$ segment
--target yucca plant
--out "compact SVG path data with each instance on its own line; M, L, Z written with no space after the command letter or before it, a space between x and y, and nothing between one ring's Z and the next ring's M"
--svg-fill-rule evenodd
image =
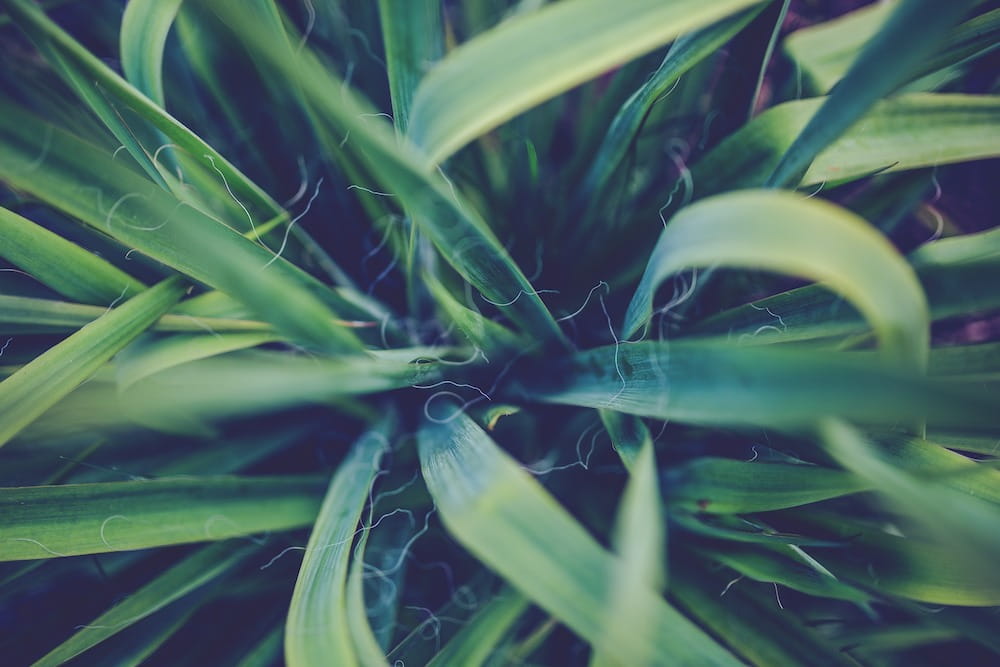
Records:
M744 0L381 0L373 2L242 0L3 0L0 30L0 364L0 623L4 664L476 665L987 664L1000 652L1000 477L998 462L1000 237L994 228L1000 121L996 51L1000 22L997 4L967 0L866 3Z

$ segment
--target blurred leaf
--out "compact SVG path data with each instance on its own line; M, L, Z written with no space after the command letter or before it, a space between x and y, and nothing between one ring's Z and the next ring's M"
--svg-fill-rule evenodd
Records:
M666 492L668 501L693 511L712 513L745 513L769 511L816 502L866 490L869 484L849 473L819 466L770 463L753 463L713 457L701 457L669 471Z
M187 362L203 359L233 351L255 347L278 339L275 334L266 332L245 333L176 335L164 338L137 340L123 350L116 359L117 378L120 386L124 389L145 377Z
M439 366L435 363L410 363L366 357L350 357L339 359L312 359L275 352L245 351L184 363L151 375L120 391L118 401L122 412L140 423L169 430L183 425L256 414L264 414L302 405L332 404L347 396L367 394L432 383L440 379Z
M461 665L465 667L478 667L484 664L494 651L498 643L511 629L522 616L529 606L528 600L517 592L506 590L496 595L478 611L440 651L427 663L427 667L446 667L450 665Z
M760 604L742 592L738 586L726 589L727 581L692 565L683 569L683 574L675 578L671 586L671 594L676 597L681 606L728 644L739 655L753 664L759 666L806 664L838 666L856 665L855 661L839 652L818 633L805 626L801 618Z
M840 420L829 418L820 422L818 430L829 452L844 467L867 479L905 516L915 524L914 536L898 541L904 559L914 558L926 568L947 553L948 563L937 562L938 569L962 572L956 576L906 579L904 574L899 575L899 587L891 588L875 575L880 587L900 595L930 602L961 605L995 605L1000 603L1000 577L995 573L993 565L1000 554L1000 507L969 494L919 477L881 459L876 448L854 429ZM876 547L885 539L874 538ZM905 451L896 457L906 460ZM909 552L909 545L914 543L913 552ZM967 581L974 577L977 584ZM920 534L922 529L929 537Z
M0 330L11 333L40 333L73 331L89 325L107 312L108 308L45 299L0 295ZM262 322L238 319L223 319L166 313L155 321L150 328L157 331L194 332L203 332L207 330L217 333L234 332L252 332L256 335L269 335L273 338L275 334L262 333L270 327Z
M448 530L478 558L505 577L515 587L590 642L602 646L626 664L636 664L651 655L673 662L695 661L701 664L733 664L733 657L651 591L642 591L633 597L620 626L623 634L608 638L605 634L605 610L614 598L613 580L618 560L604 549L519 465L495 445L482 430L462 414L458 413L442 423L426 423L417 434L421 466L427 485Z
M314 477L293 477L242 478L234 477L198 477L103 483L11 488L0 489L0 507L6 519L0 532L0 561L33 559L130 550L192 542L213 541L269 531L287 530L311 524L316 515L320 485Z
M90 376L118 351L149 326L180 298L185 287L179 278L170 278L134 297L124 304L112 310L36 358L0 384L0 446L6 442Z
M828 92L847 72L858 52L879 30L895 8L898 2L882 2L863 7L836 19L798 30L785 39L784 47L786 52L808 78L809 88L820 94ZM997 34L1000 10L993 10L963 23L949 33L942 49L936 54L925 60L911 77L916 78L985 54L997 48Z
M190 176L217 171L229 191L231 187L235 197L246 198L251 204L273 215L285 213L280 206L213 148L111 69L51 20L38 8L25 0L10 0L6 3L21 28L25 29L71 86L94 111L129 151L138 164L142 166L154 181L164 186L171 186L178 195L182 191L152 158L159 147L158 135L154 135L155 148L143 145L130 126L124 123L112 101L117 102L144 120L174 143L180 151L202 166Z
M284 629L283 625L280 625L263 637L251 651L240 660L237 667L269 667L280 661L281 655Z
M617 651L614 647L618 641L627 641L630 636L656 632L655 620L648 617L635 617L630 612L633 601L649 593L660 593L666 583L666 526L657 476L658 472L652 439L647 435L630 471L630 476L621 500L614 529L613 543L619 559L611 575L613 591L610 602L605 611L605 635L595 642L591 665L595 667L619 664ZM650 648L641 658L630 663L638 665L654 665L662 662L663 656ZM636 623L643 625L639 628L634 627Z

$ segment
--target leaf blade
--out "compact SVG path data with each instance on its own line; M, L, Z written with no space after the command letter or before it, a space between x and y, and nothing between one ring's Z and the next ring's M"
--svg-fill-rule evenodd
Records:
M755 4L757 0L721 0L711 3L691 1L659 2L655 0L576 0L551 5L501 24L454 50L426 75L414 96L408 135L437 165L468 142L519 113L597 75L672 40L679 35Z
M768 191L745 191L716 196L681 210L662 233L625 316L624 334L632 337L651 316L654 292L665 277L679 270L721 264L786 272L824 282L854 304L872 324L887 359L903 367L925 368L929 341L929 315L923 291L913 271L891 244L864 220L831 204L788 193Z
M605 604L609 601L611 577L616 561L534 480L520 466L495 446L486 434L462 414L443 424L425 424L418 433L418 446L424 478L448 529L476 556L509 580L514 586L591 643L603 641ZM734 664L731 656L651 591L632 599L631 613L649 617L650 622L622 626L626 636L615 637L606 648L627 663L651 654L667 660L695 660L703 664Z
M5 443L90 376L118 351L131 341L176 303L185 288L179 277L168 279L149 289L109 312L44 353L0 383L0 445Z
M315 518L319 503L318 492L323 486L314 477L258 478L216 477L161 479L122 482L10 488L0 489L0 503L6 519L0 533L0 561L36 559L139 549L192 542L213 541L271 530L284 530L307 525ZM268 502L268 512L260 512L260 502Z

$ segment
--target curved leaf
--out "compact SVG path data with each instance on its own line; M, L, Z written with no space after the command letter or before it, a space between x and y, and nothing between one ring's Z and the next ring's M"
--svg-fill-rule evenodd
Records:
M347 618L346 592L349 559L352 551L353 539L385 446L384 435L368 433L359 439L333 477L309 540L295 586L285 628L285 658L290 667L331 664L351 665L357 662Z
M141 92L162 107L165 107L162 76L163 53L168 34L183 0L129 0L123 15L120 33L120 55L126 79Z
M824 282L849 300L870 321L886 358L901 366L924 369L929 341L929 318L924 294L912 269L883 236L862 219L834 205L785 192L749 191L717 196L692 205L680 211L662 233L628 309L624 329L626 337L635 334L651 316L655 290L666 277L682 269L721 265L779 271Z
M438 164L470 141L520 113L583 82L658 47L685 33L755 4L760 0L718 0L708 3L697 0L571 0L547 5L539 10L508 20L454 50L427 74L414 95L407 136L426 153L432 163Z

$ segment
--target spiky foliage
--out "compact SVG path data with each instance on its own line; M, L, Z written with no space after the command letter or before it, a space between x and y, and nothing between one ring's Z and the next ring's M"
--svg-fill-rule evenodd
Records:
M989 330L1000 303L1000 236L991 229L1000 128L995 60L1000 10L975 0L882 2L816 26L815 3L750 0L652 0L288 2L269 0L148 0L38 3L2 0L0 123L0 323L4 380L0 384L0 603L4 662L115 664L444 664L896 664L996 658L1000 596L1000 473L995 469L1000 351Z

